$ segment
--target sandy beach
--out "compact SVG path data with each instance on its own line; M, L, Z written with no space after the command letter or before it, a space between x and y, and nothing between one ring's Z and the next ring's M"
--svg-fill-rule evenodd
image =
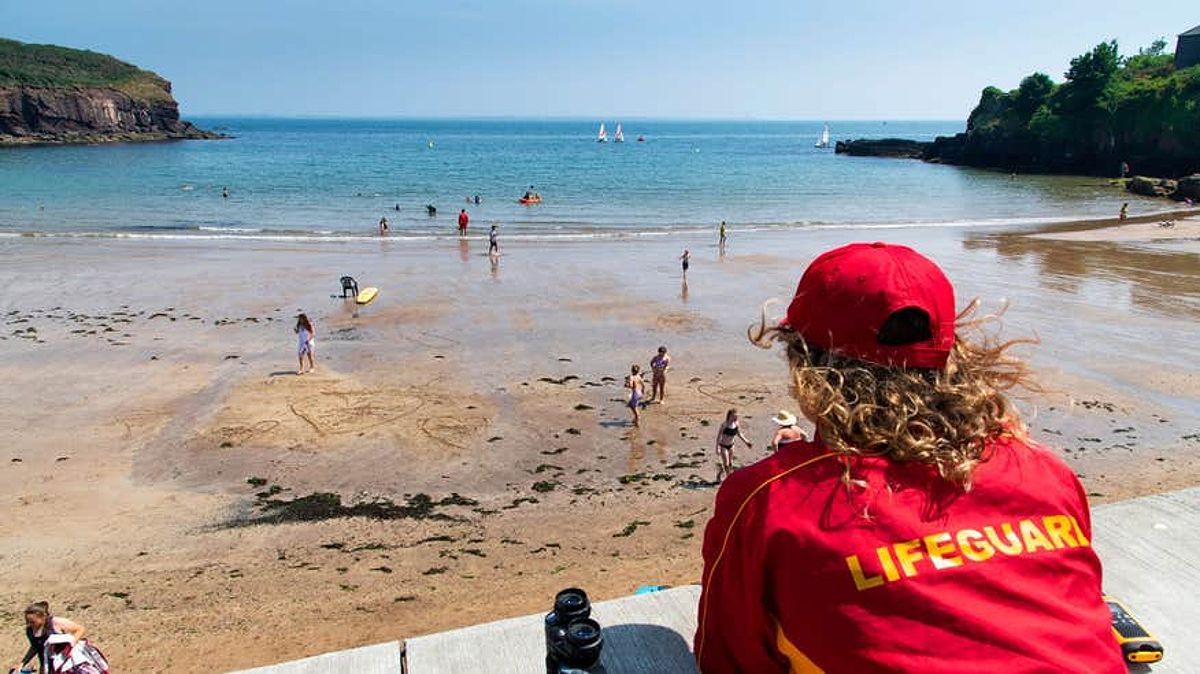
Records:
M119 671L225 671L543 610L559 588L578 584L599 600L632 593L639 585L697 583L701 569L700 540L715 495L713 437L723 411L738 406L755 447L736 456L744 464L764 455L774 411L791 407L781 357L751 346L744 336L764 299L789 297L800 272L816 253L847 241L881 239L914 245L940 263L957 286L960 306L979 296L990 313L1006 303L1005 336L1037 336L1039 345L1024 348L1046 390L1020 398L1033 437L1061 451L1098 503L1200 483L1200 349L1194 337L1200 310L1200 220L1191 216L1174 224L1092 222L1067 227L828 229L732 234L724 256L710 239L683 236L574 240L504 240L498 261L487 258L487 240L306 242L0 238L0 477L0 652L7 668L25 651L19 609L46 598L57 613L85 624ZM646 364L661 343L673 356L666 403L647 408L641 429L629 426L620 382L632 363ZM296 377L294 319L305 310L317 327L317 372ZM377 301L361 309L338 295L343 273L382 290ZM683 280L676 259L684 247L692 250L692 269Z

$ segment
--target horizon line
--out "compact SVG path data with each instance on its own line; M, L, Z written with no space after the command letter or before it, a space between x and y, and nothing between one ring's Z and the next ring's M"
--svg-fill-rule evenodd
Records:
M821 123L844 122L928 122L965 123L963 119L934 117L873 117L815 118L711 116L688 117L684 116L657 116L635 115L627 116L537 115L385 115L278 113L211 112L189 114L181 114L181 118L295 119L328 120L397 121L517 121L612 122L616 121L651 122L784 122L788 123L803 122Z

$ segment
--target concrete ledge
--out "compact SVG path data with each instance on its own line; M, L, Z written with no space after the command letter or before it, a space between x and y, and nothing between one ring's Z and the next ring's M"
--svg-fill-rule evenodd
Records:
M1179 491L1097 506L1093 510L1093 544L1103 564L1105 591L1121 600L1126 606L1163 645L1165 653L1162 663L1132 669L1159 674L1200 672L1200 638L1196 635L1200 622L1200 486Z
M289 662L242 671L235 674L319 674L352 672L356 674L400 674L402 670L402 650L400 642L395 641L387 643L334 652Z
M600 662L610 674L645 672L684 674L697 672L690 646L695 629L700 586L690 585L653 593L593 603L592 617L602 625L605 643ZM543 614L536 614L410 639L406 643L406 671L410 674L545 674Z

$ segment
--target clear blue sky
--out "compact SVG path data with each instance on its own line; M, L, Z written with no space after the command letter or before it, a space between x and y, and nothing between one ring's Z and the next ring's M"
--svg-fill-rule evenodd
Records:
M910 2L887 1L803 2L796 0L365 0L204 0L188 3L153 0L0 0L0 35L24 41L52 43L110 53L169 78L186 115L227 114L383 116L563 116L605 119L640 117L834 119L965 119L986 84L1013 89L1024 75L1039 69L1060 80L1069 59L1103 40L1116 37L1128 53L1162 35L1174 49L1174 36L1200 23L1198 0L1160 0L1150 3L1085 0Z

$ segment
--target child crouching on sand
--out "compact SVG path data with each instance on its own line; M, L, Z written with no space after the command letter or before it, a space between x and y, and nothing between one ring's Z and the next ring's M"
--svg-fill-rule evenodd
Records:
M1101 567L1091 544L1092 533L1085 493L1073 471L1056 454L1030 441L1004 391L1027 382L1026 365L1007 353L1012 344L987 337L975 343L959 332L953 287L936 264L909 248L881 243L847 245L817 257L803 274L782 324L768 329L765 320L750 337L760 346L785 345L792 396L816 429L815 439L788 441L766 459L731 474L719 491L703 544L704 572L694 652L701 672L777 673L818 670L828 674L888 671L946 674L971 671L1042 671L1122 674L1126 672L1101 593Z

